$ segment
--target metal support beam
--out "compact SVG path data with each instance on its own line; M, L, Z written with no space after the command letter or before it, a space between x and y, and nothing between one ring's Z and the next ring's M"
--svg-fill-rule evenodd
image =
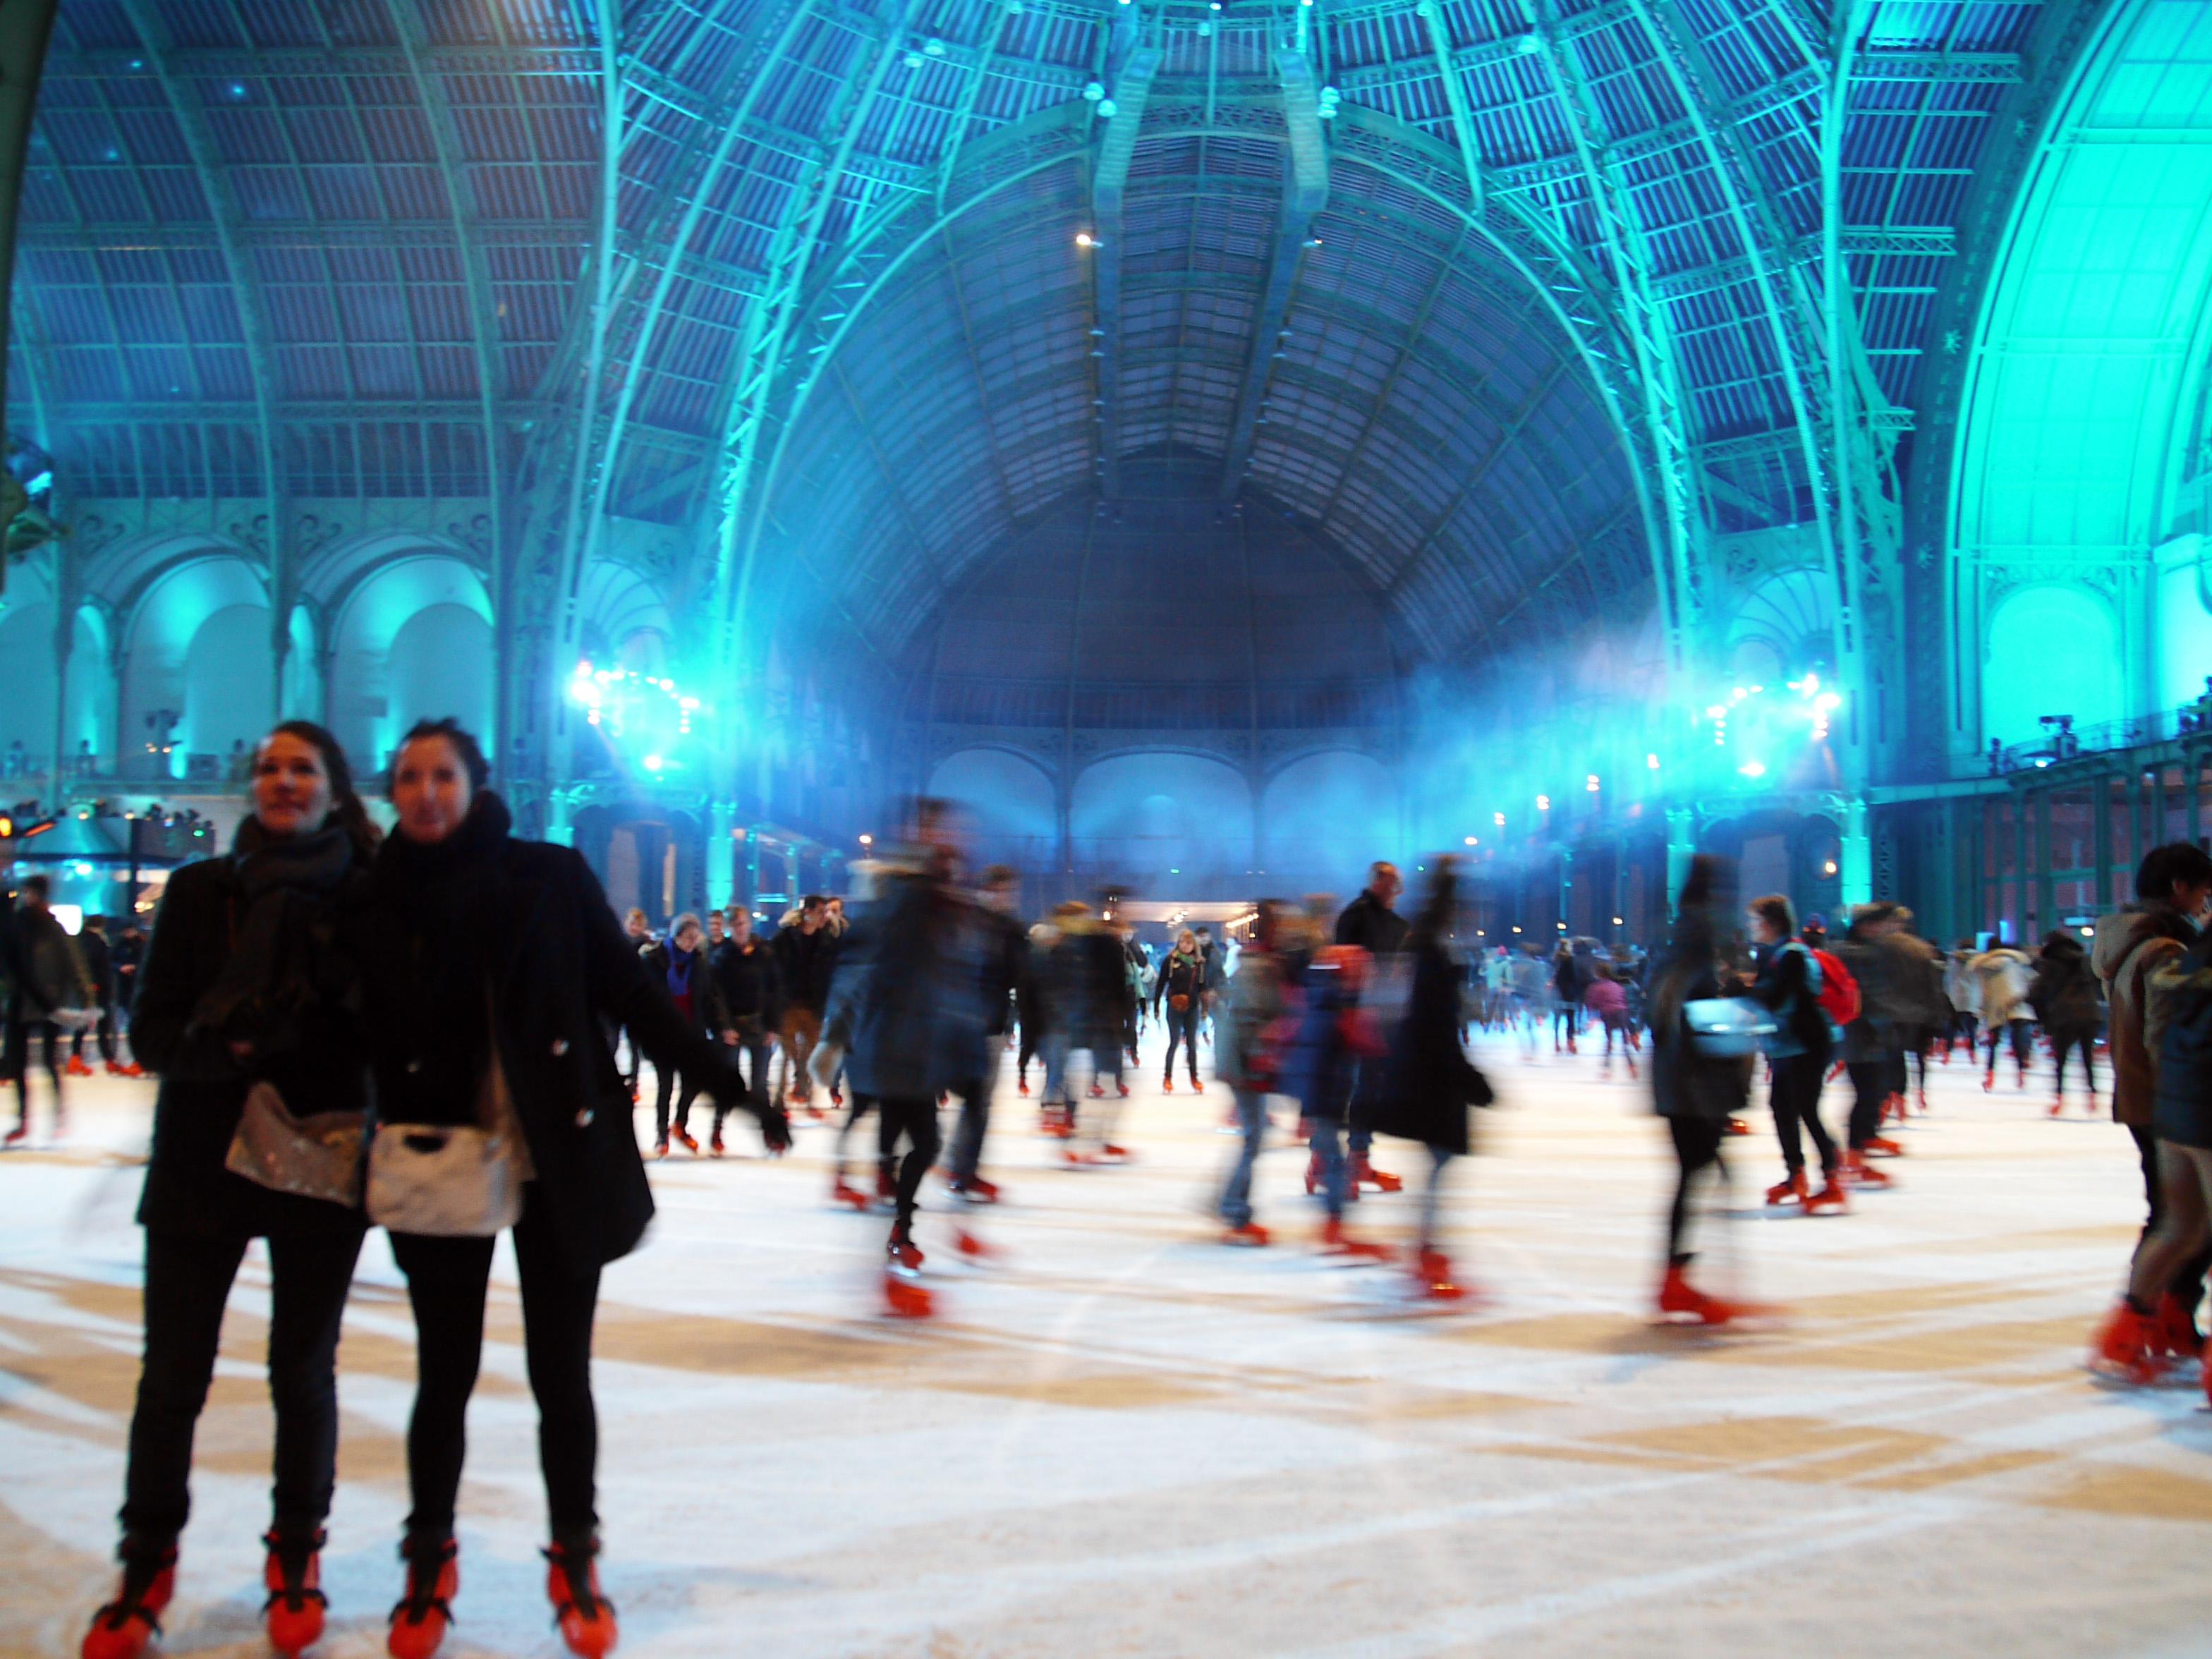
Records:
M1471 107L1451 46L1449 27L1436 0L1420 0L1415 9L1425 25L1431 46L1458 149L1466 171L1471 208L1478 217L1483 213L1485 187L1479 139Z
M715 654L718 669L726 674L735 667L750 594L752 566L765 517L765 502L750 502L751 475L767 442L769 415L793 323L802 305L805 283L827 218L875 100L895 63L917 0L898 0L871 59L864 53L828 108L823 131L838 134L837 148L826 160L804 171L788 191L769 256L767 292L746 310L744 331L717 406L724 410L726 456L713 507L718 516L712 580L720 623Z
M470 316L484 455L490 562L488 582L495 621L495 685L508 683L508 631L499 623L511 614L503 459L505 447L500 410L502 378L498 312L486 251L478 232L481 216L466 163L467 158L443 76L429 68L430 41L415 0L385 0L386 9L425 118L448 202L453 234L458 243ZM504 748L507 712L495 697L490 739L495 755Z
M205 197L237 313L253 390L252 415L263 477L268 544L265 552L270 605L271 720L282 718L284 672L290 648L290 614L297 592L297 572L293 568L291 505L280 445L271 330L263 306L261 286L236 232L246 218L230 186L229 174L191 72L174 66L175 47L157 0L120 0L121 6L144 46L144 64L161 88Z
M1318 87L1310 62L1303 52L1285 48L1275 53L1287 137L1286 191L1265 286L1255 312L1249 357L1231 423L1218 495L1224 502L1235 499L1248 474L1255 438L1273 362L1279 355L1299 268L1329 189L1328 160L1320 118Z
M1619 163L1608 154L1601 104L1576 55L1571 23L1559 14L1555 0L1520 0L1554 78L1568 92L1569 130L1590 191L1602 244L1615 277L1618 302L1634 354L1644 424L1659 497L1654 504L1667 544L1659 562L1661 614L1667 634L1669 666L1679 672L1687 666L1692 641L1700 625L1704 598L1692 566L1698 513L1679 362L1667 309L1653 291L1648 246Z
M14 333L16 313L11 297L21 181L40 77L57 0L19 0L0 7L0 316ZM9 474L0 479L0 530L3 530L24 506L24 492ZM5 353L0 351L0 408L4 408L7 386ZM0 554L0 589L4 587L6 559ZM42 403L44 388L34 386L32 392Z
M625 354L621 385L606 431L585 459L589 470L589 504L582 534L581 563L587 567L598 550L612 485L635 403L677 277L687 267L687 255L703 214L734 149L774 77L767 72L790 48L811 12L811 0L795 0L777 31L756 37L746 66L744 88L702 171L690 183L689 198L668 241L665 258Z
M1118 494L1120 448L1119 398L1121 343L1121 292L1126 185L1151 88L1164 54L1158 46L1140 45L1139 8L1131 3L1116 23L1109 60L1109 89L1115 112L1105 122L1092 174L1092 249L1093 309L1091 362L1095 368L1094 404L1098 443L1097 465L1101 493L1109 497Z

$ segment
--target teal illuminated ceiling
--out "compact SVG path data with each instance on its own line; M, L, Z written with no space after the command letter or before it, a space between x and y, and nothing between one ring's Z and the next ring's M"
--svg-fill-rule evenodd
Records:
M2112 8L2043 135L1995 261L1967 381L1953 499L1954 650L1963 661L1954 725L1959 743L2031 738L2052 693L2021 664L1997 659L2007 605L2074 605L2094 623L2100 612L2124 660L2088 706L2063 709L2087 723L2147 708L2151 702L2150 555L2169 529L2190 420L2212 350L2212 7L2197 0L2161 0Z
M438 530L479 520L493 594L555 656L599 628L611 560L647 581L652 610L706 634L760 552L769 592L878 660L894 661L979 558L1128 468L1174 462L1212 500L1250 493L1324 537L1384 601L1413 658L1474 662L1530 635L1646 614L1724 651L1778 574L1796 584L1779 653L1825 640L1844 672L1905 641L1892 459L1964 394L1962 465L1935 490L1936 544L1959 548L1960 678L1972 683L1992 585L2147 557L2204 338L2208 5L2088 0L64 0L25 181L9 414L79 501L226 505L212 532L266 519L271 592L301 586L302 516ZM2052 103L2061 106L2014 200L1980 204ZM1806 549L1782 568L1733 569L1727 548ZM1954 738L1978 742L1975 695L1961 696Z

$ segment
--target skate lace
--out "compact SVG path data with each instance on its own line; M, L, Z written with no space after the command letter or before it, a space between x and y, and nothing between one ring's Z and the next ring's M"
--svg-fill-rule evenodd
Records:
M292 1612L301 1610L310 1600L327 1608L328 1598L320 1589L307 1588L303 1583L309 1562L325 1543L325 1534L319 1531L307 1538L286 1537L274 1531L264 1536L264 1544L276 1555L283 1583L282 1588L271 1590L264 1606L264 1614L283 1601Z
M598 1618L605 1600L592 1590L590 1577L593 1551L555 1546L541 1552L545 1558L560 1570L569 1591L568 1601L556 1612L556 1616L573 1608L587 1620Z
M155 1612L145 1604L146 1597L162 1572L173 1564L173 1554L153 1559L126 1559L118 1598L100 1608L94 1620L95 1628L104 1624L110 1631L120 1631L131 1619L141 1620L153 1634L160 1635L161 1627Z
M408 1566L407 1594L395 1606L392 1617L396 1621L403 1616L411 1624L421 1624L433 1610L450 1623L455 1623L448 1599L437 1593L444 1566L454 1555L454 1545L448 1541L434 1549L424 1548L421 1555L407 1551Z

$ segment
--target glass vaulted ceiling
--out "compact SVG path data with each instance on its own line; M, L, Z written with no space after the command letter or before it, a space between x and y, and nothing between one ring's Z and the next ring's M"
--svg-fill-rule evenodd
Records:
M1383 590L1424 654L1478 647L1516 596L1539 589L1596 610L1665 563L1669 486L1694 532L1805 520L1816 508L1829 389L1820 337L1822 125L1834 20L1798 0L1504 0L1126 8L1100 0L64 0L26 184L11 423L42 437L79 496L532 497L509 538L589 538L564 499L684 530L678 592L724 585L744 546L798 556L878 646L896 647L917 605L1056 495L1152 451L1211 458L1328 532ZM2043 7L1887 0L1854 7L1837 178L1846 271L1859 304L1869 417L1900 430L1992 116L2037 65L2022 58ZM1097 295L1070 240L1097 211L1095 131L1056 164L1041 132L1097 115L1085 87L1127 75L1132 11L1154 62L1152 106L1127 185L1127 284L1109 385L1090 355ZM910 319L854 320L884 339L807 386L808 355L837 330L838 283L863 295L880 273L854 246L960 204L1000 144L1039 158L1018 217L908 237ZM1286 201L1283 48L1291 42L1341 103L1317 248L1271 287L1267 270ZM984 428L862 467L851 453L888 429L973 392ZM592 264L606 120L599 28L617 16L615 254L603 285ZM1465 233L1473 204L1503 204L1557 260L1539 282ZM986 304L1024 319L1018 342L974 326ZM1606 362L1643 362L1662 384L1647 398ZM836 511L806 522L834 477Z

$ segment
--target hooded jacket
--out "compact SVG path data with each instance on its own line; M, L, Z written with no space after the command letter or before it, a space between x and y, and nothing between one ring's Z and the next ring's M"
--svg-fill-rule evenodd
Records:
M2212 1149L2212 933L2206 933L2158 970L2151 997L2159 1058L2152 1127L2159 1139L2191 1148Z
M2065 932L2055 931L2047 936L2029 994L2029 1003L2055 1042L2094 1033L2102 1020L2096 978L2091 970L2087 954L2076 939Z
M2116 1118L2131 1128L2149 1127L2157 1087L2157 1054L2146 1038L2154 975L2184 955L2198 934L2193 925L2169 905L2136 904L2105 915L2097 923L2091 954L2093 969L2106 986L2109 1006L2109 1040L2113 1072L2112 1095Z

